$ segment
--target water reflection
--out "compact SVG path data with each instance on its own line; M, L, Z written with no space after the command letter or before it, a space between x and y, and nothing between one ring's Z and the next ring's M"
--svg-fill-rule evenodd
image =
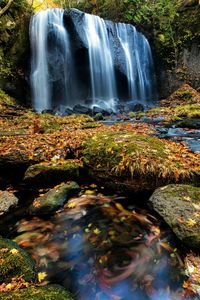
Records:
M26 248L37 262L38 271L48 273L47 279L52 282L58 282L71 289L79 300L121 300L141 300L145 299L154 300L191 299L186 296L182 288L183 278L183 263L173 243L171 235L167 231L159 229L159 221L145 210L125 209L115 197L106 197L101 194L95 195L84 195L70 200L65 207L47 220L35 217L30 220L23 220L19 222L17 231L19 235L15 239L21 246Z

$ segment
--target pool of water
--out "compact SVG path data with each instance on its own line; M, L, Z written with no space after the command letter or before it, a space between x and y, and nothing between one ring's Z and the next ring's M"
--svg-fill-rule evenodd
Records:
M130 204L134 199L122 199L115 196L111 197L91 191L70 200L64 207L53 215L42 217L33 217L21 220L16 225L15 241L29 252L36 261L38 272L45 272L47 281L61 284L72 291L77 300L122 300L143 300L147 299L152 300L195 299L187 296L182 286L185 279L183 262L174 236L162 221L155 216L147 209L140 209Z

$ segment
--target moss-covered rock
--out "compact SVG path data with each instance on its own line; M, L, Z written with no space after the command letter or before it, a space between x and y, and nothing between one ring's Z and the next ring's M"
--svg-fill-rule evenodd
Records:
M83 158L84 163L93 177L115 187L126 188L136 191L141 190L152 190L159 186L167 183L180 182L186 182L195 181L200 175L200 159L198 162L200 155L191 153L188 149L181 145L174 142L162 140L146 135L138 135L133 132L124 131L118 132L113 132L108 131L96 134L90 139L84 143Z
M149 200L150 206L163 217L166 222L172 229L178 238L187 245L191 248L200 249L200 188L189 185L177 185L173 184L159 188L155 191Z
M47 185L45 184L57 183L68 180L76 180L79 178L81 169L82 169L82 163L78 160L72 159L68 159L70 160L57 160L33 165L29 167L25 173L24 180L27 183L32 184L36 184L42 186Z
M70 197L76 195L80 190L80 189L79 185L75 182L67 182L69 183L59 185L48 191L48 192L41 196L35 199L31 206L30 205L29 211L32 215L47 214L55 211L64 205L64 204L69 198Z
M65 290L65 289L58 285L47 285L49 286L39 287L31 287L24 289L19 289L11 292L3 293L0 294L0 300L73 300L72 295Z
M151 109L141 113L132 113L128 115L137 119L140 119L144 117L151 118L162 118L162 122L164 120L167 125L175 122L173 121L181 121L187 119L191 120L191 123L188 122L188 128L196 128L195 124L194 126L195 119L200 119L200 95L197 91L187 84L184 84L178 89L170 96L166 99L161 100L158 107L151 108Z
M191 119L187 118L185 119L179 120L181 121L177 123L176 126L177 127L185 128L196 129L200 129L200 119Z
M160 102L162 106L169 106L173 107L181 105L191 104L195 104L199 103L200 105L200 94L193 88L189 85L187 84L183 84L166 99L161 100Z
M1 238L0 239L0 283L7 282L11 282L12 278L16 278L22 276L27 282L36 280L35 279L35 274L34 263L26 251L22 249L14 242L10 240Z

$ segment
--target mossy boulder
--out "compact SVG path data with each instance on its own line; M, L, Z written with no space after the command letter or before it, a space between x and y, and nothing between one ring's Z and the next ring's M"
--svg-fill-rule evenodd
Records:
M200 154L194 154L185 147L177 143L156 138L143 134L140 135L123 130L119 132L106 131L102 133L98 133L84 143L83 158L85 166L93 177L110 186L121 189L125 188L133 191L150 190L167 183L182 182L189 182L199 179L200 173Z
M176 124L176 127L186 128L195 129L200 129L200 118L198 119L189 119L187 118L182 120ZM199 117L200 115L200 109L199 111Z
M153 194L149 200L149 205L159 214L172 229L176 235L180 240L191 248L199 250L200 248L200 188L189 185L185 185L181 184L179 185L174 184L158 188Z
M80 187L77 183L72 181L65 184L62 184L53 188L43 195L35 199L29 209L30 214L34 215L45 214L51 213L54 212L64 205L64 204L69 198L70 197L75 195L80 191Z
M18 203L18 199L15 195L11 193L6 191L1 191L0 189L0 215L2 215L10 211L10 209L16 207Z
M18 289L11 292L3 293L0 294L0 300L51 300L72 300L75 298L72 298L71 294L66 291L65 289L58 285L46 285L48 286L40 287L31 287L24 289Z
M35 276L36 276L35 272L34 263L33 261L25 250L21 249L16 243L10 240L1 238L0 239L0 283L6 282L10 282L13 278L17 278L21 276L23 276L24 280L28 282L33 281L35 280Z
M199 103L200 105L200 96L199 92L187 84L183 84L166 99L161 100L160 102L162 106L169 106L173 107L185 104L195 104Z
M76 180L80 177L80 173L82 169L82 163L78 160L72 159L68 159L70 160L59 160L47 162L44 162L30 166L25 173L24 180L27 183L32 184L36 184L42 186L47 185L45 184L57 183L68 180Z

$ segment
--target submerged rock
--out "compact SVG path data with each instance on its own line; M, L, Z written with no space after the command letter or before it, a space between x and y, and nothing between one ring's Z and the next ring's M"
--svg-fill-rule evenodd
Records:
M0 262L1 260L0 267L0 283L6 282L10 282L13 278L17 278L21 276L23 276L24 280L29 282L30 281L34 281L36 276L34 267L34 263L26 251L22 249L14 242L8 239L6 239L0 238ZM0 298L0 299L4 299L5 298Z
M157 189L153 194L149 200L151 207L163 217L165 221L172 229L178 238L187 245L191 248L199 249L200 247L200 188L189 185L179 185L173 184L171 185L165 186Z
M2 215L10 211L10 209L11 209L17 206L18 202L18 198L13 194L9 192L5 191L0 191L0 215Z
M54 300L73 300L72 296L65 289L58 285L47 285L49 286L39 287L31 287L24 289L18 289L11 292L3 293L0 294L0 300L22 300L20 299L27 300Z
M36 164L29 167L25 173L24 180L26 183L39 185L41 186L45 186L43 185L54 183L54 185L57 183L68 180L75 180L79 178L81 169L82 169L82 165L79 160L71 159L67 160L61 160Z
M35 199L29 209L30 214L35 215L43 214L47 214L53 212L54 212L64 205L64 204L69 198L70 197L76 195L80 190L80 189L79 185L75 182L68 182L68 183L57 186L49 191L43 195Z
M102 133L98 133L84 143L83 158L85 166L93 177L100 181L105 183L111 187L116 188L134 191L145 190L152 190L159 186L170 183L179 182L194 182L199 179L200 163L199 154L193 154L185 147L174 142L163 140L143 134L138 135L133 132L123 130L118 132L107 131Z

